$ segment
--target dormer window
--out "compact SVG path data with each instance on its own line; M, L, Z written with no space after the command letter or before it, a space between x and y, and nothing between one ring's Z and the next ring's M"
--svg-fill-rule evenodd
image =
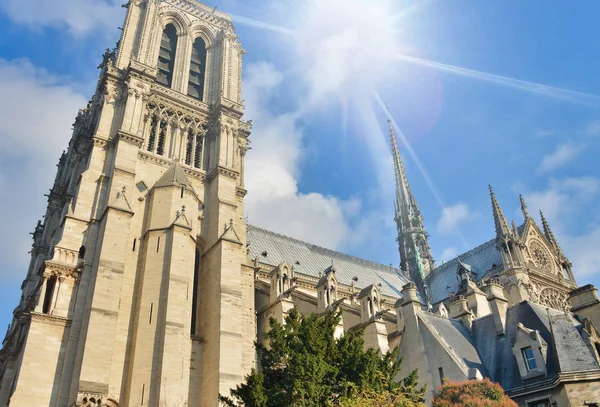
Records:
M533 351L531 347L527 347L522 349L522 353L525 364L526 367L529 372L537 369L537 365L535 360L535 356Z
M521 323L519 323L516 335L512 346L514 355L521 377L523 381L539 377L546 376L547 351L548 345L537 330L533 330L526 327Z

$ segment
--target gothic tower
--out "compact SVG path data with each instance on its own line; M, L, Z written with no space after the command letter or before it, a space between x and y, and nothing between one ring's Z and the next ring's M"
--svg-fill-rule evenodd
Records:
M67 152L61 157L44 220L35 228L31 262L22 288L23 294L0 352L0 406L190 406L217 407L218 393L227 394L254 365L254 270L245 252L246 225L243 219L244 183L244 159L251 127L241 120L244 108L241 93L242 50L229 16L192 0L130 0L120 41L115 50L105 53L97 89L86 109L79 111Z
M395 218L398 234L397 238L401 262L400 267L416 285L423 298L428 299L428 293L425 278L435 267L423 221L423 217L420 212L408 182L393 126L391 120L388 120L395 174L396 188L395 211Z

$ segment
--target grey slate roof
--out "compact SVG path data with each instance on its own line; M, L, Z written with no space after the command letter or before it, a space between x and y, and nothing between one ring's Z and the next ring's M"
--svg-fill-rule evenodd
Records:
M350 285L354 276L358 278L356 283L357 288L364 288L372 284L378 285L380 282L382 294L399 298L402 286L408 283L408 279L395 268L344 254L272 232L255 226L248 225L247 238L249 245L249 254L251 258L258 258L259 262L277 267L281 262L286 261L293 266L296 272L318 278L332 265L332 260L335 268L337 280L341 283ZM267 255L263 256L264 251Z
M568 372L599 369L599 366L580 334L580 323L569 316L560 311L547 309L539 305L527 302L523 302L509 308L507 314L505 335L498 337L490 332L495 332L493 319L491 315L475 320L473 324L473 339L483 362L487 367L492 379L500 384L507 391L524 385L521 378L512 349L512 344L517 333L519 322L529 329L538 330L548 345L547 354L547 376L528 380L527 383L537 383L550 379L560 372Z
M481 360L470 333L464 325L458 321L427 312L420 312L419 317L424 321L426 326L430 326L437 331L443 339L462 360L468 368L477 368L485 376L489 376L486 366Z
M457 276L457 271L459 260L472 273L475 275L475 280L477 281L494 273L500 269L502 265L502 260L501 255L496 248L495 238L487 242L435 268L426 278L426 282L429 288L430 300L434 304L444 300L449 297L450 292L456 293L459 289L460 282ZM525 226L525 222L517 228L519 233L523 233Z
M457 292L459 288L459 281L457 275L458 257L450 261L440 265L433 270L426 278L426 282L428 285L431 302L435 304L447 298L451 292ZM461 262L465 263L471 267L471 272L476 275L476 280L480 279L490 270L502 264L501 255L497 250L495 244L495 238L459 256Z

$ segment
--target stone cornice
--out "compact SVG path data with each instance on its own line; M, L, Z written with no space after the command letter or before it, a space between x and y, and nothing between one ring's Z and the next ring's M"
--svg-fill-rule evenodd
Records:
M138 148L142 147L144 140L143 138L133 134L122 131L118 131L116 136L115 137L115 142L123 141L123 142L137 146Z
M150 162L161 166L167 168L171 166L173 161L164 157L156 155L147 151L139 150L138 157L140 160ZM202 181L206 180L206 173L202 170L186 166L182 163L182 168L187 176Z
M197 115L199 112L205 116L209 116L209 105L199 100L161 85L157 83L153 83L151 89L153 93L167 103L174 103L177 109L187 110L187 114Z
M239 176L239 172L235 170L221 166L220 165L213 169L213 171L208 175L207 180L211 181L218 175L222 175L232 179L237 180Z
M71 320L67 318L51 315L41 313L31 312L30 317L32 322L38 322L51 325L67 327L71 325Z
M512 398L518 397L551 389L563 383L574 382L579 382L595 380L600 380L600 370L596 369L597 370L564 373L560 373L547 380L533 384L526 385L505 391L508 396Z
M248 191L245 189L238 187L236 187L236 196L243 198L247 195Z
M205 5L195 1L194 2L187 0L162 0L162 3L171 4L184 11L208 22L220 28L225 29L233 30L233 25L228 15L224 13L214 10Z

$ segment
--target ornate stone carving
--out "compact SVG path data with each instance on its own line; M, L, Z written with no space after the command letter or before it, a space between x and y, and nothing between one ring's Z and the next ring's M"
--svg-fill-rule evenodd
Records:
M549 272L556 275L553 263L552 256L548 249L542 244L536 240L533 240L529 246L531 255L536 266Z
M569 308L568 298L566 294L561 292L556 289L551 287L548 287L543 289L540 293L538 301L539 304L547 307L559 310L564 310Z

